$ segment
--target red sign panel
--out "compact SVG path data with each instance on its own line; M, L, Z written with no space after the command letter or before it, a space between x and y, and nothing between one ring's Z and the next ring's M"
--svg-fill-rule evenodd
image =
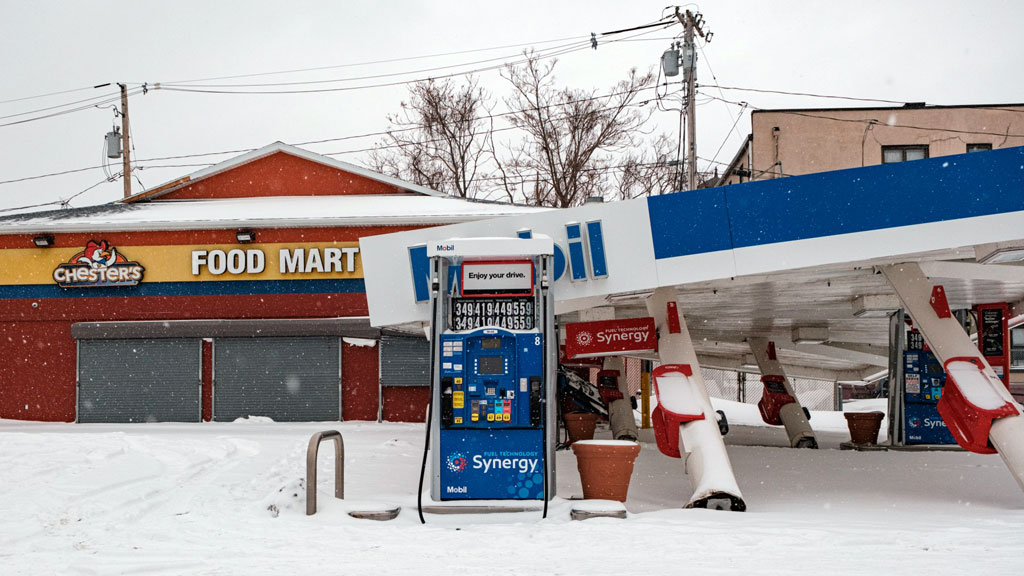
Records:
M565 356L570 359L617 355L625 353L657 352L657 340L655 323L652 317L641 318L575 323L566 324L566 337Z

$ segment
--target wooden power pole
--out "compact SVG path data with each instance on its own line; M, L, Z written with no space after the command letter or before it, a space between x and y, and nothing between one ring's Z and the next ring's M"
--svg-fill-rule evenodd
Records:
M697 186L696 121L695 91L696 85L696 46L694 42L695 33L709 42L713 33L708 32L706 36L703 27L703 16L699 13L695 15L688 10L682 12L676 6L675 15L684 28L684 43L682 61L685 77L687 101L686 109L687 127L687 181L689 190L695 190Z
M122 145L123 153L122 157L123 165L123 181L124 197L127 198L132 195L129 137L129 127L128 104L127 89L126 84L118 83L120 89L121 103L122 135Z

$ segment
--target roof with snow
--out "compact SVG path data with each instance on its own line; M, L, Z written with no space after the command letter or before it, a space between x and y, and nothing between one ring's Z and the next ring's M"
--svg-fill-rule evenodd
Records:
M266 228L299 226L310 227L389 225L426 225L447 224L548 210L544 208L452 197L439 192L285 144L277 142L107 205L19 214L0 218L0 234L55 232L76 232L208 229L245 226Z

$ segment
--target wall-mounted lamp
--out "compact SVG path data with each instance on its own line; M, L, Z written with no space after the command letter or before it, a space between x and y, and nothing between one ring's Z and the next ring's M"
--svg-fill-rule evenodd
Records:
M55 239L53 235L46 234L33 237L33 242L36 247L45 248L53 246Z
M250 230L241 230L236 233L236 238L238 242L244 244L253 242L255 238L255 233Z

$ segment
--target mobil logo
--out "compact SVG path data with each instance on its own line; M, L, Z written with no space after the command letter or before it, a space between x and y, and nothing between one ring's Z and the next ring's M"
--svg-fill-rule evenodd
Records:
M608 277L606 251L603 236L603 228L600 220L583 222L569 222L564 225L566 242L565 248L556 242L554 246L553 266L554 280L558 281L565 276L574 282L579 282ZM429 301L429 287L430 265L425 244L408 248L416 302ZM529 229L520 229L515 234L520 238L533 238L533 231ZM436 252L444 252L454 250L454 246L435 245ZM457 272L458 267L452 265L449 269L449 285Z
M581 281L607 277L607 264L601 220L593 220L583 224L576 222L567 223L565 227L568 250L568 258L565 251L558 243L554 243L554 278L556 282L568 272L571 281ZM524 229L517 232L517 236L521 238L532 238L532 230Z

